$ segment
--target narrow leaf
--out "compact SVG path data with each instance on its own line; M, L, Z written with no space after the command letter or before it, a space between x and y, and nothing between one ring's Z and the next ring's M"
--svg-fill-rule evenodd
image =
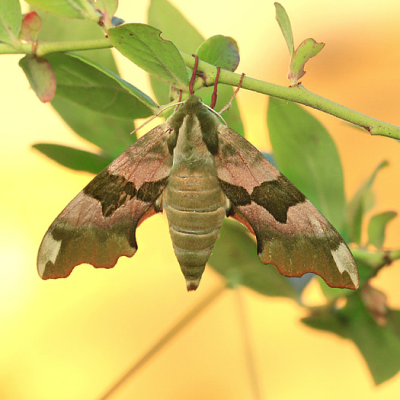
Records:
M368 179L360 187L348 205L349 236L350 241L359 245L361 244L361 240L362 220L365 213L371 209L375 201L373 192L372 191L372 185L379 171L388 165L388 161L384 161L377 166L377 167Z
M275 2L277 3L274 3L276 10L276 19L279 25L289 50L290 55L292 58L294 51L294 43L292 30L290 20L288 15L286 11L283 6L279 3Z
M349 296L345 307L334 312L325 310L321 314L315 313L309 317L302 319L302 322L311 327L322 330L330 331L353 341L366 361L372 376L376 384L380 384L396 375L400 369L400 311L396 310L388 309L386 314L387 324L382 326L375 321L365 306L359 294L360 293L356 293L351 296Z
M236 41L230 37L220 35L216 35L208 39L200 45L196 53L199 57L202 60L213 65L220 67L223 69L231 71L235 71L239 63L240 59L238 48Z
M155 103L145 94L112 72L80 56L69 54L56 53L46 56L52 66L56 76L57 82L57 90L56 94L80 105L100 113L104 113L123 118L144 118L150 116L157 107Z
M109 114L102 114L81 106L66 99L56 95L51 104L69 126L80 136L102 149L103 153L113 159L120 155L125 149L135 142L136 136L129 133L135 128L132 119L119 118Z
M292 84L297 84L300 79L304 76L305 72L304 67L308 60L317 55L321 51L325 44L323 43L317 43L314 39L310 38L303 41L296 50L293 55L290 66L288 77Z
M26 40L24 41L31 42L37 40L37 36L42 26L42 21L39 15L35 12L30 12L23 17L22 23L21 30L19 34L19 39Z
M271 97L269 101L268 112L268 125L270 138L273 149L273 155L281 172L293 182L345 237L346 232L344 182L341 161L335 144L328 132L311 114L295 103L287 102Z
M103 170L113 159L97 154L65 146L55 144L39 143L32 146L34 148L65 167L75 170L81 171L85 171L96 174Z
M397 212L391 211L386 211L388 212L383 212L379 214L374 215L370 220L368 226L368 242L376 247L376 248L381 249L384 243L386 227L389 222L397 216Z
M55 95L56 87L56 78L50 63L45 59L31 55L27 55L19 61L19 66L23 69L29 81L32 88L43 103L51 101Z
M20 4L18 0L0 0L0 42L11 44L11 45L16 42L20 31L22 18Z
M98 21L100 16L93 6L91 2L84 0L59 0L55 1L43 0L26 0L31 6L36 7L42 10L52 14L66 18L77 19L86 19L91 20Z
M295 299L298 297L295 290L286 278L279 274L274 266L261 264L256 253L256 244L252 238L247 234L245 229L237 223L232 221L226 221L221 231L221 235L216 245L210 258L209 263L215 270L225 277L230 285L235 285L239 284L244 285L264 295L271 296L289 297Z
M151 26L137 23L138 24L125 24L109 30L108 32L110 40L115 47L124 55L143 69L165 81L176 88L186 90L189 82L187 71L183 59L178 50L172 42L165 40L161 37L161 31Z

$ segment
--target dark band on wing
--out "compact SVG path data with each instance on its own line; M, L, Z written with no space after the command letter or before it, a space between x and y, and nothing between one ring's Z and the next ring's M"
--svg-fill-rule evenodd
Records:
M123 176L110 174L108 170L104 170L99 174L83 189L84 194L98 200L101 204L103 217L111 217L115 211L136 196L138 200L150 203L153 203L162 193L166 186L169 177L167 177L155 182L144 182L137 191L133 183L127 180Z
M144 182L140 188L138 190L137 195L137 199L138 199L145 202L152 203L161 195L166 186L168 181L168 177L167 177L160 180L152 182Z
M279 223L287 223L287 216L289 208L305 201L306 197L284 176L280 175L277 179L263 182L261 185L254 187L251 196L244 187L233 185L220 179L220 182L222 189L234 207L237 207L249 205L253 201L268 211Z
M304 202L306 198L285 176L280 175L277 179L263 182L262 184L254 188L251 197L254 202L267 210L279 223L287 223L287 215L290 208L291 207Z
M98 200L101 204L103 217L109 217L120 207L135 196L137 193L133 183L127 180L122 176L110 174L106 168L92 180L83 190L84 194Z

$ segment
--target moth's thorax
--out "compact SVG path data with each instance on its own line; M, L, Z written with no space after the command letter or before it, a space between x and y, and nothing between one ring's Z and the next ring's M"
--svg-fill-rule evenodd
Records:
M197 158L203 159L204 154L209 153L203 139L202 133L199 121L196 115L187 115L184 119L180 128L179 129L177 141L174 151L174 161L178 161L180 159L189 160L193 160Z
M203 162L207 159L211 159L210 155L215 155L218 151L218 127L220 124L217 118L204 106L199 98L195 96L190 96L181 106L167 121L171 128L171 133L168 139L168 144L170 151L173 156L175 164L183 160L194 164Z

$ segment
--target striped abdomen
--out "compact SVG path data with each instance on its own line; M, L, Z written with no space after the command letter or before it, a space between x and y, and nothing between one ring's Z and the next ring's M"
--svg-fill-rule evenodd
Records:
M171 237L175 253L187 283L188 290L195 290L199 283L206 264L210 256L220 231L225 215L226 198L222 190L217 177L208 171L189 171L184 167L184 171L177 171L171 175L164 193L164 207L168 219Z

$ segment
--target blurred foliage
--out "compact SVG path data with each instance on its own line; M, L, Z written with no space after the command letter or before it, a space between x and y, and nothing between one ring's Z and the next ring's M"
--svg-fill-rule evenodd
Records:
M310 198L354 247L354 255L360 269L361 286L357 291L330 289L319 279L327 304L317 308L308 308L309 316L301 320L312 328L328 331L353 341L365 359L377 385L395 375L400 370L400 310L389 309L383 294L372 287L370 280L384 267L400 257L400 250L384 251L385 227L397 215L390 211L373 216L368 225L368 243L362 243L361 236L362 227L366 222L366 213L373 205L373 181L386 162L380 164L349 202L345 197L342 165L334 142L324 127L309 113L298 105L270 98L267 119L274 157L280 170ZM152 0L148 17L150 25L140 24L124 24L117 27L111 27L117 5L115 0L102 1L102 9L97 10L94 1L77 0L57 2L57 7L53 7L54 3L42 0L27 0L37 10L23 19L18 1L6 0L0 7L0 41L11 45L20 38L34 42L37 35L41 41L98 39L104 35L96 23L100 19L114 46L123 54L151 74L151 82L154 94L160 104L168 103L178 88L186 91L191 73L184 64L180 51L197 54L208 63L234 71L239 63L239 49L234 39L219 35L205 40L184 16L166 0ZM55 161L71 169L97 173L136 139L129 135L133 128L132 120L149 116L157 112L158 106L151 97L120 77L110 49L104 49L77 54L54 53L41 60L31 56L23 58L20 64L39 97L44 101L51 100L53 107L76 133L99 148L98 154L60 145L40 143L33 147ZM256 254L255 243L243 227L228 221L224 226L209 264L227 279L227 286L244 285L266 296L283 296L293 300L302 306L302 293L311 278L289 279L280 275L274 267L261 265ZM277 17L292 57L289 76L294 85L304 73L304 64L321 50L323 45L306 38L295 50L289 19L283 7L277 4ZM243 135L243 126L235 99L225 118L230 127ZM220 106L228 102L233 92L232 88L225 86L218 89ZM211 88L202 88L196 93L207 101L211 92ZM55 79L58 85L55 94L51 91Z

